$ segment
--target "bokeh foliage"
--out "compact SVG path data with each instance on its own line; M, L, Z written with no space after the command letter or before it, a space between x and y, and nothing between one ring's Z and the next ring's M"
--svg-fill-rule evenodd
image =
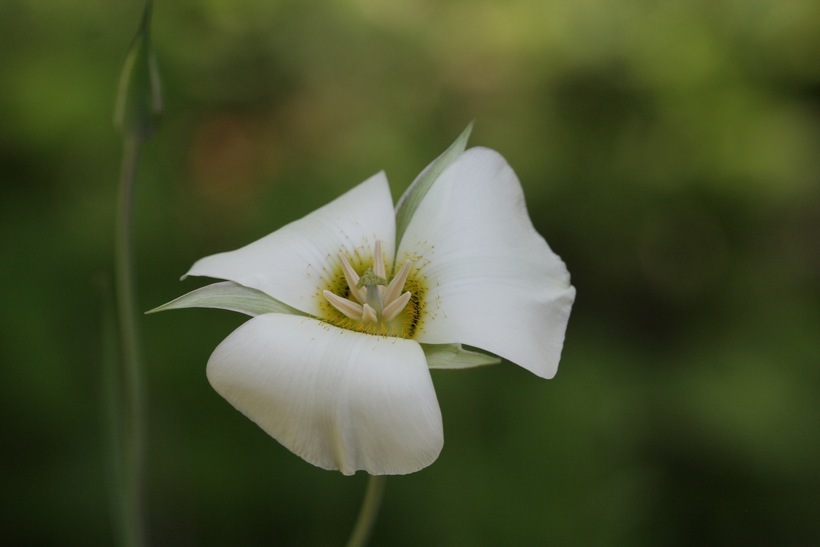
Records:
M558 377L546 382L508 364L472 371L433 374L445 420L446 446L438 462L421 473L389 480L376 545L820 544L820 342L820 4L813 0L571 1L179 0L155 3L153 35L167 98L163 125L144 153L137 203L140 300L146 310L199 285L176 280L196 258L245 244L323 204L381 168L386 170L396 195L475 118L472 144L497 148L519 172L535 224L568 265L578 292ZM2 540L29 543L100 544L112 538L104 476L100 384L102 293L112 268L113 218L120 145L111 121L119 69L139 20L139 1L4 0L0 5L0 245L3 455ZM364 477L347 478L310 467L270 439L210 390L203 373L209 353L244 318L215 310L187 310L143 318L150 412L148 486L151 536L156 544L339 544L350 530L364 486Z

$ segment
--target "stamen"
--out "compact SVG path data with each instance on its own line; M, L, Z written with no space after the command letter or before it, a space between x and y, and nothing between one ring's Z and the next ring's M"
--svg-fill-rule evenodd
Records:
M387 275L386 274L382 252L381 244L381 240L376 240L375 244L374 255L374 259L373 270L375 274L381 278L386 279Z
M384 308L383 313L383 321L390 321L393 319L405 308L411 297L411 293L407 291Z
M366 323L373 322L377 322L377 315L376 310L369 305L370 304L365 303L363 307L363 312L361 317L361 321Z
M400 295L406 281L412 265L411 261L406 261L382 294L383 301L387 307Z
M365 301L366 295L365 291L361 290L358 286L360 279L342 252L338 254L340 259L344 276L350 290L350 292L362 305Z
M339 311L349 318L361 322L364 312L363 306L335 294L328 290L324 290L323 294L327 301Z

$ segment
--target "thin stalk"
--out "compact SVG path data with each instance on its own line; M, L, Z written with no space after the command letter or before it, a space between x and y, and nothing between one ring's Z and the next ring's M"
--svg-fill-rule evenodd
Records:
M355 525L350 538L347 543L347 547L364 547L368 543L380 509L386 477L384 476L371 475L369 478L363 502Z
M143 521L143 486L142 481L144 457L144 384L140 351L141 346L137 318L133 222L134 210L134 190L137 170L142 141L135 137L125 137L121 169L116 232L115 263L116 294L118 314L122 364L122 400L121 415L122 439L121 450L123 481L121 514L124 543L129 546L145 545Z
M128 509L125 505L123 461L122 455L123 451L122 382L122 362L118 340L118 321L116 315L115 297L109 279L105 278L100 281L99 287L101 304L101 354L102 368L101 381L102 405L101 412L103 429L105 437L105 461L109 490L110 516L114 519L115 537L121 539L127 536L126 526L130 519Z

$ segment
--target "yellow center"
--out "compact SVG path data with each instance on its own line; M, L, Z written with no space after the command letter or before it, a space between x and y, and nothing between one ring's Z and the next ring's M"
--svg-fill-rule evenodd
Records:
M375 241L372 267L360 268L361 274L356 271L344 254L340 253L338 273L332 277L328 289L322 291L322 306L325 320L341 328L377 335L410 338L417 332L422 313L424 287L413 273L413 262L407 261L388 279L381 248L381 241Z

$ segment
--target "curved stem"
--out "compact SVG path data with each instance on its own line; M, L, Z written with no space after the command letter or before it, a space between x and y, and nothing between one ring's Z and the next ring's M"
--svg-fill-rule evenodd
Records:
M364 498L357 520L350 538L347 543L347 547L362 547L366 545L370 537L377 518L381 503L386 477L382 476L370 475Z
M121 170L116 235L115 264L116 294L119 322L122 368L123 403L120 410L122 434L121 454L123 481L121 516L125 542L129 545L144 545L142 490L142 470L144 455L144 391L136 308L136 293L134 275L133 196L141 143L138 138L126 137Z

